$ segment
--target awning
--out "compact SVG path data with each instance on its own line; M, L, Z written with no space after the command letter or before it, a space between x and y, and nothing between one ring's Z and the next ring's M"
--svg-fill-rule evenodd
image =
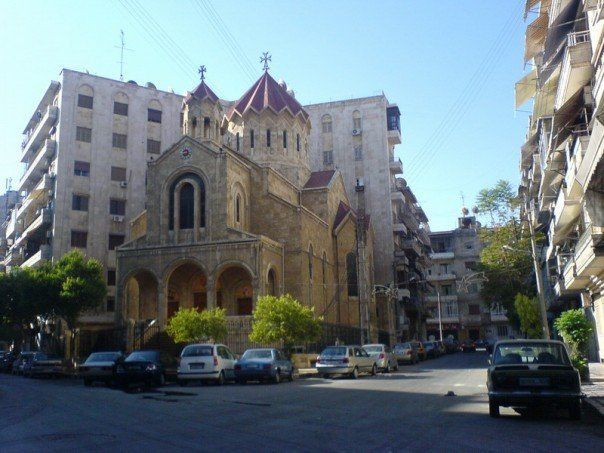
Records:
M551 5L551 0L526 0L525 7L524 16L525 20L527 16L531 9L536 5L540 3L541 3L539 11L542 12L548 11Z
M579 8L579 0L570 0L566 6L553 20L551 25L547 30L544 55L544 62L547 62L556 53L563 41L567 40L567 35L574 29L575 21Z
M549 78L537 92L535 99L532 117L532 123L536 122L541 117L553 115L556 95L560 72L560 65L554 71Z
M544 50L545 40L547 34L549 17L547 13L542 13L532 23L527 26L526 33L525 56L524 55L525 63L532 59L535 55Z
M523 165L529 165L532 159L532 155L536 153L537 151L538 134L534 133L521 147L521 157Z
M526 75L515 84L515 108L517 109L525 103L531 98L535 96L536 91L537 87L537 70L535 69Z
M585 191L589 183L597 166L597 164L604 156L604 125L598 121L596 121L592 130L588 146L581 164L578 169L576 179Z
M554 135L552 140L555 140L555 146L557 146L563 142L571 133L575 120L585 103L584 96L584 89L582 86L554 113L552 130Z

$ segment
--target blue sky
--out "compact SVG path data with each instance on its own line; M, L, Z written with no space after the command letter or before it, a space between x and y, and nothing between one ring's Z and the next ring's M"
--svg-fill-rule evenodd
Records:
M11 176L16 183L23 170L18 160L21 133L50 80L57 78L62 67L119 79L119 32L123 28L127 45L125 77L141 83L152 81L161 89L182 93L198 83L196 68L201 64L208 66L207 81L221 98L237 99L261 73L260 54L267 49L272 53L271 75L285 79L302 104L385 93L389 100L398 104L402 113L403 143L397 147L397 155L402 159L408 180L429 217L432 230L455 228L463 191L467 206L471 206L478 191L500 179L518 181L518 155L527 122L527 113L513 111L513 84L523 75L524 24L522 20L523 0L437 0L407 1L247 1L185 0L175 1L113 0L78 2L62 0L46 1L4 1L0 18L0 113L0 182ZM235 59L214 26L219 19L207 13L211 4L241 50ZM132 17L147 14L143 25Z

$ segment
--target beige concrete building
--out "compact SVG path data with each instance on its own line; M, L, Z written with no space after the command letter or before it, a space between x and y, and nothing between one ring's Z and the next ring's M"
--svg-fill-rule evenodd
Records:
M374 219L380 219L374 223L376 238L374 260L376 284L386 286L392 285L399 290L396 297L397 303L392 306L389 299L378 298L378 315L380 325L385 329L395 329L397 338L423 338L425 334L425 272L428 265L430 245L428 220L411 189L402 177L403 164L395 155L395 146L401 142L400 112L396 104L391 104L384 95L316 104L304 106L310 115L313 126L310 136L311 152L310 163L313 170L339 170L342 174L354 208L363 211Z
M160 150L179 139L182 96L156 89L151 83L141 86L132 81L127 83L64 69L58 81L51 82L26 126L20 157L26 168L16 188L24 197L11 212L6 225L6 243L8 248L4 261L6 268L17 266L35 266L43 260L57 259L69 250L76 248L99 260L105 268L109 292L105 307L83 317L81 322L91 325L113 324L115 313L115 277L116 265L115 248L128 240L128 223L144 209L147 162L159 157Z

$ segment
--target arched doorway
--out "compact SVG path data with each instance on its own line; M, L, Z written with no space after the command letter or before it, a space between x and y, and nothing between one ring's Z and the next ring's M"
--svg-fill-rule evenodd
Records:
M135 321L140 321L157 319L158 315L158 283L156 277L149 270L139 270L131 275L126 281L124 287L125 303L123 309L123 313L124 319L131 319Z
M275 296L277 295L277 279L275 271L271 268L268 272L267 277L267 291L266 291L268 295Z
M251 274L241 266L234 265L226 268L220 272L216 282L216 298L217 306L225 309L228 316L244 316L251 315L253 310L253 299L254 293Z
M171 318L180 308L195 308L200 311L207 309L207 278L203 270L200 266L192 262L185 262L173 270L168 279L167 318Z

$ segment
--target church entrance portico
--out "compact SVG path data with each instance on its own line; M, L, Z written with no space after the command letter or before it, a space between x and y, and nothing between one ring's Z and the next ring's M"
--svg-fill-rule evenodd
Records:
M167 319L171 318L180 308L194 308L201 312L208 308L207 276L201 266L194 262L190 261L185 261L171 271L167 279L167 308L166 313Z
M124 287L124 300L122 318L134 321L140 321L157 319L158 315L158 301L159 287L157 279L151 271L146 269L140 269L131 273L126 279Z
M249 272L245 267L235 264L229 264L221 267L216 275L216 303L218 307L226 309L226 316L248 316L252 314L254 303L254 298L257 294L257 285Z

